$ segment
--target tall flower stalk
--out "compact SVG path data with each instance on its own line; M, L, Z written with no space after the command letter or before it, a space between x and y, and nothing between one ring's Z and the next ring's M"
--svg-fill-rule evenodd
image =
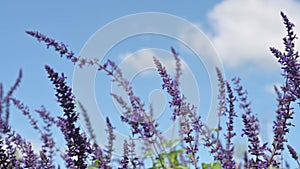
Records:
M48 74L48 77L52 82L55 87L57 100L60 104L63 109L64 113L64 117L59 117L58 125L60 128L66 139L68 148L66 153L64 155L65 160L66 158L67 167L76 169L83 168L87 167L86 159L88 154L92 152L90 144L87 139L85 133L80 133L80 128L75 126L78 119L78 114L75 110L75 102L74 97L72 93L71 88L66 85L66 78L63 73L61 76L57 73L49 66L44 66Z
M266 168L268 165L265 159L268 157L266 157L267 143L262 144L259 136L260 132L259 120L258 119L253 113L250 107L251 103L248 100L248 95L247 91L243 89L243 88L240 84L240 79L238 78L234 78L233 81L235 85L235 91L237 92L240 103L240 107L242 108L244 112L242 115L243 123L244 123L244 127L242 130L242 137L243 135L247 136L248 142L249 143L248 148L248 152L255 158L252 158L248 159L248 166L246 167L259 169L262 168Z
M199 156L197 155L198 149L198 143L195 142L196 140L194 136L194 131L197 130L199 131L202 130L202 123L199 121L201 117L197 115L195 107L186 102L186 98L181 94L179 87L179 78L181 74L180 62L178 54L174 49L175 48L171 48L174 58L176 62L176 74L174 79L167 73L166 69L160 62L156 57L153 57L154 64L155 64L158 72L161 77L163 82L162 89L166 89L168 93L171 97L171 101L169 103L170 108L173 108L172 119L176 121L176 118L180 118L180 134L183 138L183 139L186 144L184 147L188 155L191 162L196 169L199 169L198 164Z
M274 140L272 144L272 149L270 150L271 156L268 161L269 165L279 167L280 162L276 161L275 157L281 155L284 148L284 143L287 143L286 135L289 131L289 127L294 125L288 120L293 119L294 109L291 104L297 101L300 97L300 89L299 91L300 83L300 66L298 61L299 55L295 50L295 41L297 37L293 29L294 25L283 12L280 12L284 24L286 28L287 34L283 39L285 50L286 51L282 52L275 48L271 46L270 50L277 59L280 64L283 71L282 75L285 79L285 84L281 88L282 94L277 99L278 103L277 112L276 110L277 116L274 122Z

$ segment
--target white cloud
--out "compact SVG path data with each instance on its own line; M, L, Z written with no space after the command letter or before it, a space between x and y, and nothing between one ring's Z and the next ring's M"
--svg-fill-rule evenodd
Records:
M299 19L300 13L300 3L293 0L242 0L244 1L236 0L226 0L215 6L213 10L209 12L208 17L209 22L213 29L213 33L210 37L221 58L225 65L232 67L240 67L248 63L263 67L273 71L277 66L276 60L269 51L269 47L272 46L283 50L282 37L285 36L285 29L282 23L282 20L280 16L280 10L286 13L291 21L297 25L295 29L297 34L300 35L300 23Z
M154 51L152 50L143 50L133 53L128 53L120 55L119 57L121 61L121 65L126 64L126 67L136 70L138 70L142 69L151 65L152 67L152 57L156 55Z
M144 73L139 75L148 75L152 73L157 74L156 70L156 66L154 64L153 60L153 56L154 56L160 60L163 65L164 66L165 66L167 70L170 74L174 75L175 71L175 61L173 56L171 52L166 50L150 48L151 49L143 49L138 51L134 53L130 53L124 54L119 56L121 63L118 65L121 69L126 78L131 78L138 73L142 72ZM186 68L186 64L183 62L181 65L181 69L184 71ZM148 69L153 69L156 71L147 71L145 70L150 70Z

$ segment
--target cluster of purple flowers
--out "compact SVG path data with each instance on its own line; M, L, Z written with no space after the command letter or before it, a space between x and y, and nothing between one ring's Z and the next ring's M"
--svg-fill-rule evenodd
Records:
M55 72L50 66L45 66L48 77L54 86L56 99L63 111L62 116L54 117L43 107L34 111L41 117L43 124L42 128L32 115L28 107L13 95L21 81L22 75L21 70L15 83L5 96L2 84L0 82L0 168L43 168L48 169L61 168L55 164L54 157L58 152L64 161L67 168L78 169L88 168L92 169L99 168L109 169L116 168L112 163L116 161L119 169L132 168L145 168L144 159L136 156L135 151L135 139L139 139L145 143L144 151L149 154L154 168L200 168L199 161L199 146L201 145L210 149L210 153L214 157L215 163L208 165L202 164L202 168L207 168L219 166L226 169L238 168L257 169L273 167L278 168L282 165L279 159L286 146L292 157L300 167L297 153L292 146L287 143L286 135L293 124L289 120L293 118L294 110L292 103L297 102L300 97L300 66L297 60L299 57L298 53L294 50L297 37L293 30L294 24L290 22L286 15L280 12L287 30L287 36L282 39L285 46L284 53L274 48L269 48L282 67L285 83L280 89L276 88L278 105L273 128L274 136L274 141L270 144L262 142L259 137L260 132L259 119L253 114L246 90L242 86L239 78L234 78L230 81L225 80L220 70L216 68L219 84L219 101L218 108L219 122L217 127L214 131L206 127L197 111L196 107L189 103L180 89L181 65L179 55L175 50L171 48L176 64L176 73L174 79L155 56L153 60L162 79L162 87L171 97L169 104L172 114L172 119L181 121L179 133L182 137L179 146L175 146L169 152L165 149L169 146L161 135L156 121L153 117L152 109L147 112L142 101L135 93L132 86L123 76L121 71L115 63L109 60L101 65L97 59L89 60L77 57L64 43L60 43L38 32L26 31L26 33L34 37L41 42L46 42L47 48L52 47L62 56L83 68L92 65L97 65L99 71L103 71L112 77L112 81L122 87L127 94L128 103L121 97L114 93L110 95L125 109L120 119L130 126L132 133L129 140L124 140L123 147L123 156L119 158L113 157L115 135L113 126L107 116L106 120L108 144L103 148L97 145L95 134L91 126L86 110L82 104L78 101L85 121L87 125L88 133L83 132L77 123L79 114L75 107L76 99L66 81L66 75ZM20 134L13 130L9 123L9 117L11 109L12 104L26 116L33 128L39 133L42 144L40 152L35 152L30 142L23 138ZM240 116L244 126L241 132L248 139L248 148L242 163L234 160L234 143L233 139L237 134L234 130L234 121ZM58 149L50 129L54 126L59 127L66 141L66 146L64 150ZM227 119L224 133L221 124L221 116ZM242 111L241 115L237 112L236 104ZM157 152L159 148L163 153ZM226 144L221 144L224 139Z
M77 56L76 58L74 52L69 50L66 44L62 43L62 42L60 43L51 38L48 37L36 31L26 31L26 33L34 37L40 42L42 41L46 43L47 47L47 48L52 47L59 53L61 57L64 56L68 59L75 63L79 60L78 59Z

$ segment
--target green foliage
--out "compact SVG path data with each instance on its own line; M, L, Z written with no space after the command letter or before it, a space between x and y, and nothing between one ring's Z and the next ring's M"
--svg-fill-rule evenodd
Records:
M93 166L89 166L88 169L97 169L97 168Z
M96 169L98 168L94 166L99 166L101 162L101 159L97 159L99 160L95 160L93 165L88 167L88 169Z
M210 164L204 163L202 163L202 168L205 169L221 169L221 167L220 163L216 162Z
M160 154L160 158L155 160L152 167L148 169L161 169L165 167L165 168L170 169L188 169L188 167L180 165L179 161L178 160L178 155L186 151L183 149L179 149L177 150L171 151L168 153ZM164 164L164 166L161 165Z

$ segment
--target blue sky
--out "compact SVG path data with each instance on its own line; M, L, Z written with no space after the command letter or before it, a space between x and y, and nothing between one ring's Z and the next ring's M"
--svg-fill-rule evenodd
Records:
M207 37L212 43L222 62L227 79L231 79L234 75L242 78L242 83L249 92L249 98L252 103L253 110L260 118L262 134L262 139L266 141L272 136L269 131L272 126L272 121L275 117L276 101L271 86L281 84L280 69L275 59L268 51L268 47L273 46L282 49L281 39L285 34L279 13L283 10L296 25L296 33L300 33L299 11L300 1L294 0L283 1L279 0L270 1L248 0L241 1L235 0L220 1L214 0L210 1L166 2L155 1L137 2L133 1L123 2L93 2L89 3L68 1L34 2L0 1L1 35L0 43L2 54L0 80L4 85L5 92L13 84L21 67L23 71L23 77L21 86L14 95L28 105L31 111L43 105L55 115L60 114L60 109L55 102L53 87L47 78L44 68L45 63L51 66L57 71L64 72L68 77L68 83L72 85L74 65L58 56L53 50L46 50L44 45L37 42L32 38L25 34L24 30L37 30L59 41L65 42L75 53L79 53L92 35L102 27L121 17L138 13L149 12L167 13L184 19L196 25ZM185 62L190 71L194 76L197 82L200 98L199 112L208 112L210 100L209 78L203 66L189 49L203 44L197 39L198 35L187 30L182 30L182 36L191 46L186 47L179 42L169 37L148 34L136 36L125 39L114 46L104 58L114 60L118 63L122 63L134 71L141 70L150 59L135 60L142 55L158 55L160 49L163 54L168 54L170 46L174 46ZM126 134L125 125L119 122L117 111L109 95L111 84L103 73L98 73L95 82L96 86L95 90L99 108L104 116L110 115L118 131ZM160 79L143 70L132 82L136 87L137 93L141 93L142 98L148 99L150 93L160 96L164 93L156 92L160 87ZM39 137L33 137L33 132L20 112L14 111L11 116L11 121L16 130L24 134L30 140L37 144ZM294 122L296 126L289 135L290 144L294 145L299 153L300 146L296 144L299 139L296 132L299 127L299 115L296 111ZM159 115L162 122L169 118L168 107L160 107ZM166 129L171 123L162 124L162 130ZM203 156L203 161L212 159ZM135 55L136 59L129 59ZM165 65L169 64L166 58ZM170 24L170 30L174 29ZM118 28L121 32L123 27ZM200 73L196 72L199 67Z

